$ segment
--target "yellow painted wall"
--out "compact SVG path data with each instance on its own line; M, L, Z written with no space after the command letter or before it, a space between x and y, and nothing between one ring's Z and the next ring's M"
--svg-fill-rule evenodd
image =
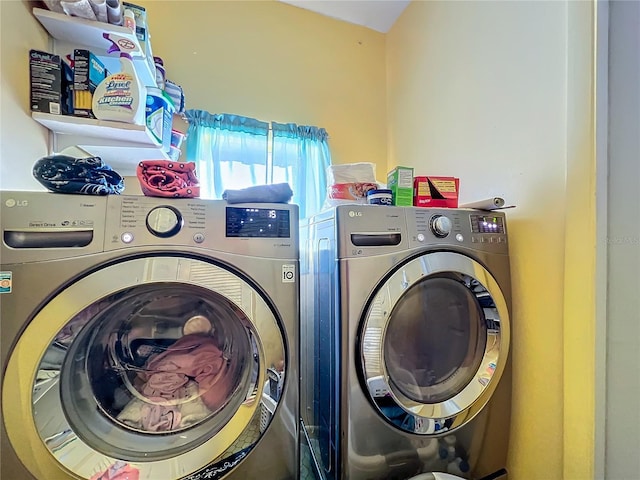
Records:
M328 131L334 163L343 163L369 161L375 163L379 179L386 177L386 154L387 146L386 125L385 36L379 32L342 22L272 0L260 1L186 1L174 2L140 1L147 9L154 54L163 58L169 78L185 89L187 108L203 109L215 113L234 113L269 121L287 122L323 127Z
M47 154L48 142L48 131L32 120L30 115L29 56L29 49L49 51L48 35L32 15L30 2L20 1L0 1L0 189L45 190L32 176L31 169L36 160Z
M596 169L595 96L595 3L583 1L568 3L568 27L567 40L569 48L567 63L567 153L565 267L564 298L564 369L563 480L600 478L596 472L596 456L605 452L596 452L596 368L605 369L605 364L596 364L595 359L598 355L596 344L596 285L606 285L606 282L596 282L596 194L607 196L606 187L596 193L596 185L602 174ZM600 432L600 439L604 441L604 432Z
M593 437L588 425L593 423L593 335L594 308L588 297L594 276L591 259L593 207L591 105L590 67L592 14L590 2L497 2L417 1L411 3L387 36L389 164L413 166L416 174L453 175L461 178L461 202L499 196L518 207L508 211L513 290L513 351L514 385L509 469L514 480L590 479L593 463Z

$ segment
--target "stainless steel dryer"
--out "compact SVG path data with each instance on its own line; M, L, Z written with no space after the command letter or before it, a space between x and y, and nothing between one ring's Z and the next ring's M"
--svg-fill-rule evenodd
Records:
M442 472L470 479L505 479L511 396L510 337L510 272L505 214L472 210L352 205L342 205L316 216L301 224L301 433L303 452L309 453L318 479L403 480L414 475Z
M227 205L224 201L118 196L101 197L34 192L1 192L2 237L0 279L2 343L2 478L48 480L133 478L142 480L209 479L292 479L297 477L298 359L298 211L296 205L274 204Z

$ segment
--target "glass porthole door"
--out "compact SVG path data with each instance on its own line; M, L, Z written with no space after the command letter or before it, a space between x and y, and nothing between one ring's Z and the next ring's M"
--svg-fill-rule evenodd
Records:
M366 393L381 415L401 430L426 435L437 434L452 430L471 420L487 403L503 372L508 354L510 333L507 305L500 289L492 275L478 262L461 254L450 252L432 252L413 259L398 267L375 292L364 315L360 346L361 367Z
M3 411L11 411L10 405L20 405L15 418L4 416L8 435L22 461L33 472L42 471L42 462L53 464L77 478L90 479L110 469L135 472L136 479L165 480L183 478L229 452L235 441L248 430L255 432L254 444L264 429L260 407L270 371L284 372L286 359L285 344L275 313L257 289L226 267L193 257L169 255L130 259L100 268L59 291L34 317L16 345L9 361L3 387ZM278 399L272 398L271 412Z

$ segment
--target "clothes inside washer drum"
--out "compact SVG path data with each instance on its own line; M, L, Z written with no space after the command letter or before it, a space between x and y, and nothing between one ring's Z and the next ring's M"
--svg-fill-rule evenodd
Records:
M117 417L120 421L134 428L150 432L163 432L187 428L207 418L212 412L203 402L198 393L198 386L196 382L190 381L179 394L184 395L184 400L179 403L168 402L165 398L159 397L148 398L149 402L136 398L132 399L123 409Z
M117 461L106 469L104 472L97 473L90 478L90 480L139 480L139 470L125 462Z
M230 388L230 377L226 375L228 368L227 362L213 337L200 334L188 334L179 339L164 352L150 359L145 368L146 386L143 393L153 396L167 397L167 384L162 382L168 372L187 379L194 378L199 387L199 392L204 404L213 411L217 410L225 401ZM178 380L174 380L174 385L176 389L180 387ZM165 388L164 392L155 388L161 385Z
M141 393L126 405L118 416L119 420L135 428L139 428L150 432L164 432L184 428L200 421L224 405L233 387L233 379L229 372L229 364L212 336L202 334L188 334L179 339L162 353L150 357L135 381L136 390Z

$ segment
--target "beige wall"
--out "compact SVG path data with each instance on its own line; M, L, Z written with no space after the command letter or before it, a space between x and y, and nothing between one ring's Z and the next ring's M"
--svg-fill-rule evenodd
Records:
M593 207L591 105L591 4L587 2L493 2L413 1L387 36L389 164L413 166L417 174L454 175L461 178L461 202L499 196L518 207L508 211L513 288L513 343L514 387L509 468L515 480L589 479L593 464L593 305L591 297L594 273L590 255L593 244Z
M48 35L31 13L31 7L28 2L18 1L0 1L0 189L35 190L45 190L32 176L31 169L36 160L47 154L48 138L48 131L31 119L30 112L29 79L29 64L28 57L30 49L49 51Z
M367 161L376 163L378 178L385 179L387 142L386 131L385 35L377 32L326 17L282 3L270 1L146 1L138 2L147 8L154 54L163 58L167 71L167 77L185 88L187 108L203 109L213 113L234 113L269 121L288 122L323 127L328 131L334 164Z

